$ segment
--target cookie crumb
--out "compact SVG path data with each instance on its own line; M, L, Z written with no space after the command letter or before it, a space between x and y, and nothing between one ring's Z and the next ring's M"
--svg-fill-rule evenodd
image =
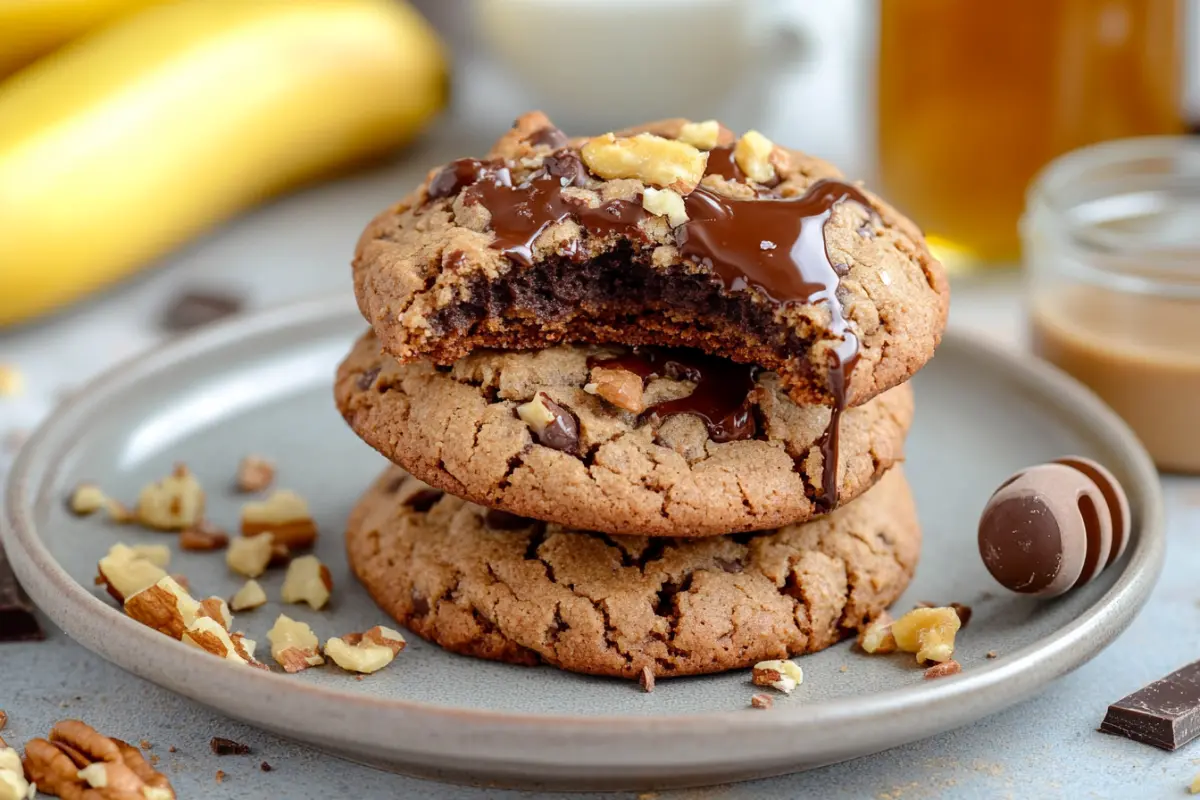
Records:
M845 673L848 672L848 665L842 665L838 668L841 673Z
M773 699L769 695L762 693L752 695L750 702L751 707L757 709L769 709L773 707Z
M275 477L275 468L273 463L261 457L254 455L247 455L241 459L236 474L235 485L238 491L244 493L252 493L264 491L271 486Z
M168 752L171 753L176 753L177 751L177 747L173 745L172 745L168 747Z
M961 673L962 669L960 664L956 661L952 659L935 664L924 671L924 679L935 679Z
M994 659L998 657L997 651L993 650L989 650L986 654L986 658L990 659Z
M642 668L639 682L644 692L649 693L653 692L655 688L655 677L653 672L648 665Z
M217 770L215 774L215 782L219 784L223 782L227 774L222 770Z
M263 772L270 772L274 769L268 762L264 761L260 763L260 770Z
M156 766L159 764L160 758L157 754L153 754L149 756L149 761L152 766Z
M0 364L0 397L15 397L21 395L24 390L24 376L16 367L5 364Z
M958 614L960 621L960 629L965 629L968 625L971 619L973 611L971 607L960 603L954 602L949 604L949 607L953 609Z
M141 749L146 750L152 749L153 745L146 739L139 740L139 745Z
M251 749L248 745L223 737L213 737L210 741L210 747L213 753L219 756L236 755L243 755L251 753Z

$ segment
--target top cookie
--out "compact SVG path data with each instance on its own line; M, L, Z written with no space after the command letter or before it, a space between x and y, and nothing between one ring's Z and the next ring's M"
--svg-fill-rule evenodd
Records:
M483 160L463 159L433 171L411 195L373 220L360 239L354 263L356 293L362 310L388 352L403 363L422 357L447 365L476 348L539 349L561 341L688 346L774 371L796 402L854 406L907 379L932 356L947 318L949 290L940 264L931 256L917 227L866 189L844 182L840 172L824 161L774 145L755 131L736 138L718 123L669 120L590 139L569 139L536 111L521 117Z

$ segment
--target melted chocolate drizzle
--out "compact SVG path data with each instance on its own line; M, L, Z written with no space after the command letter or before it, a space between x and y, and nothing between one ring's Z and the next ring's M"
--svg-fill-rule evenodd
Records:
M689 221L676 229L676 239L682 255L709 268L730 292L754 288L779 305L824 303L830 310L829 331L841 340L833 349L827 379L834 401L830 422L818 443L823 456L821 506L827 510L837 503L837 462L841 414L846 409L850 377L859 356L859 341L850 327L836 292L841 278L827 251L824 228L836 205L848 199L873 209L865 195L855 187L839 181L823 180L813 184L803 196L792 198L761 197L747 200L732 199L700 186L684 199Z
M659 403L645 410L641 416L665 418L679 414L694 414L704 422L710 438L717 443L750 438L757 432L751 400L758 368L693 350L680 348L639 347L626 354L610 358L589 358L589 368L599 366L633 372L645 381L657 377L693 381L697 386L688 396Z
M513 185L509 168L498 164L488 165L469 186L458 186L466 203L481 203L489 210L494 238L491 247L501 251L505 256L523 266L532 265L532 246L537 237L552 225L573 217L591 237L617 232L631 238L641 236L637 223L648 215L638 203L615 199L592 209L582 201L562 194L565 187L583 185L587 173L578 156L570 151L560 151L545 159L543 167L521 184Z
M875 213L870 201L858 188L837 180L823 180L813 184L803 196L785 198L763 193L752 199L729 198L700 186L684 198L689 220L675 229L676 241L682 256L707 267L729 292L755 289L777 305L824 303L830 310L829 332L841 340L831 351L827 382L834 401L830 422L818 443L823 456L821 496L815 501L826 510L836 505L840 418L847 405L850 377L859 357L859 342L846 319L836 291L845 268L831 263L823 231L836 206L848 199ZM546 158L543 167L516 186L505 163L462 159L447 166L430 181L429 198L449 197L462 192L466 203L482 203L490 212L494 240L491 246L519 265L531 266L533 241L550 226L572 217L590 237L615 233L631 239L644 239L638 223L648 215L638 203L616 199L594 208L563 194L564 187L584 185L588 173L575 152L563 149ZM672 358L677 370L695 369L697 388L690 397L657 405L652 411L657 414L694 413L703 418L715 442L745 437L755 433L747 395L754 385L751 368L721 359L702 363L691 355ZM706 173L744 182L746 178L735 162L732 146L711 149ZM547 128L535 135L535 143L557 145L562 132ZM643 353L630 362L642 363Z

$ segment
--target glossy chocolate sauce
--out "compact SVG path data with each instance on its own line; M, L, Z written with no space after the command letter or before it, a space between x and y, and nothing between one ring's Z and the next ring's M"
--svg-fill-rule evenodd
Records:
M745 182L745 176L734 160L733 154L734 148L730 146L714 147L708 151L708 157L705 175L717 175L729 181L740 181Z
M637 202L613 200L592 209L582 201L563 195L563 188L581 185L588 175L577 155L568 151L561 151L546 158L543 167L521 184L513 185L509 168L496 164L484 168L470 185L459 185L458 190L463 192L465 203L481 203L491 213L491 227L495 237L491 246L522 266L532 265L532 244L547 227L570 218L578 222L590 236L600 236L616 232L631 239L643 236L637 223L648 215ZM455 177L469 170L456 168ZM439 180L440 172L430 187Z
M693 350L679 348L639 347L624 355L612 358L589 358L589 368L598 366L629 371L646 380L657 377L692 381L697 385L689 396L656 404L643 412L643 418L650 416L665 418L678 414L694 414L704 422L710 438L717 443L750 438L757 432L751 399L758 368Z
M676 229L676 240L683 256L708 267L730 292L755 288L777 304L824 304L830 309L829 331L841 340L834 349L827 380L835 401L830 422L819 443L823 457L821 505L830 509L837 502L837 458L841 415L847 404L850 375L858 359L859 344L846 319L837 292L841 270L830 261L823 230L836 205L849 199L872 210L869 200L855 187L839 181L823 180L811 186L803 196L792 198L762 197L744 200L726 197L701 186L684 199L689 221Z
M473 184L501 165L495 162L486 162L470 158L465 158L452 162L442 169L431 179L428 189L427 194L430 199L438 199L457 195L465 187Z

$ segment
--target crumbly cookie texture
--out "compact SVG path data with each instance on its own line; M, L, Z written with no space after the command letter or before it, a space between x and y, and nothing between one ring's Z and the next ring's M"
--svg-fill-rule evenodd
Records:
M915 570L921 536L910 491L900 469L893 470L860 500L819 520L774 531L697 540L650 539L580 532L487 510L431 488L397 468L389 468L356 505L349 520L346 542L351 568L382 608L414 632L456 653L521 664L548 663L567 670L639 680L647 667L657 677L717 672L820 650L859 630L902 592Z
M822 285L805 280L787 286L799 300L771 295L772 287L749 285L687 250L696 240L703 197L721 202L799 200L821 181L843 181L841 173L829 163L780 146L751 130L739 137L716 123L671 119L587 139L545 135L554 126L542 113L523 115L481 161L463 160L430 172L425 182L370 223L361 236L352 265L361 312L378 332L386 350L404 363L425 357L447 365L476 348L539 349L562 341L689 346L774 370L797 402L838 404L840 391L829 375L844 344L841 320L857 341L858 355L846 401L856 405L908 378L932 356L946 321L950 293L943 269L930 253L919 228L879 198L857 185L849 188L866 202L836 201L828 217L780 208L784 217L809 217L823 228L825 247L807 248L805 260L819 259ZM732 216L749 231L756 208L744 202ZM788 242L763 241L760 248L782 258L793 250ZM756 254L743 252L728 259L731 271ZM520 203L533 217L512 210Z
M589 369L588 357L621 352L620 347L560 346L533 353L485 351L466 356L446 371L424 361L402 366L384 353L370 332L358 342L339 370L335 389L338 406L351 427L372 446L431 485L478 503L526 516L608 533L683 537L726 534L732 531L770 528L805 520L825 510L821 503L824 457L820 444L831 414L824 406L798 406L790 400L773 373L760 373L753 391L757 438L716 443L696 415L680 414L656 420L631 412L596 394L592 378L604 369ZM906 384L842 415L837 470L840 503L860 495L903 456L903 442L913 414L912 391ZM570 418L577 431L577 447L538 433L539 416L526 408L536 398L547 398ZM690 380L650 379L640 401L645 406L688 395L695 386Z

